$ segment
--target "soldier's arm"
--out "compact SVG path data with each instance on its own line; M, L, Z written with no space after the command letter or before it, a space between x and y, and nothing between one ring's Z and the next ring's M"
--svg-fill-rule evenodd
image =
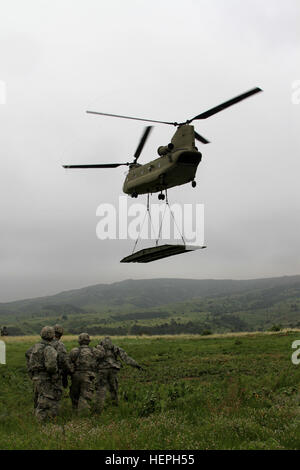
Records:
M61 359L62 375L62 383L64 388L67 388L68 386L68 378L69 374L71 377L74 372L74 367L72 363L70 362L69 357L65 348L63 344L63 347L64 351L63 351Z
M33 346L27 350L25 354L26 362L27 369L30 376L32 379L32 374L29 370L29 362L31 353L33 349Z
M105 357L105 350L102 346L98 344L95 348L94 348L97 359L101 359Z
M73 367L69 358L69 356L65 347L63 343L62 344L60 341L58 350L59 358L62 370L65 375L69 375L73 373Z
M123 361L127 364L131 366L136 368L141 369L141 367L134 359L129 356L128 355L123 349L118 347L117 349L117 353L120 357L122 361Z
M69 356L69 361L72 372L73 373L75 369L75 364L76 360L78 357L79 352L79 348L74 348L70 351Z
M58 373L57 355L57 351L52 347L50 346L46 346L44 350L45 367L48 373L52 375Z
M68 376L72 376L74 372L74 367L69 358L69 356L65 347L63 343L59 341L59 345L57 350L59 358L59 366L61 370L62 378L62 383L64 388L68 388Z
M98 345L92 349L93 351L94 356L96 360L97 366L97 367L101 367L101 363L104 361L102 361L105 356L105 352L104 348L100 345Z
M33 346L27 350L25 354L27 365L28 367L28 364L30 357L33 347Z
M64 370L67 375L69 375L73 374L74 370L74 367L69 358L68 354L67 353L64 359Z

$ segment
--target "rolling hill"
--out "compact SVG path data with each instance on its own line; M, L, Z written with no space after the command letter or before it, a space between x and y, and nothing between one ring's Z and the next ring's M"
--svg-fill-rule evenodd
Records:
M231 331L241 331L268 328L277 323L287 326L300 326L299 312L300 308L300 276L285 276L283 277L246 280L207 280L171 279L128 280L111 284L101 284L64 292L55 295L0 304L0 324L7 324L15 334L36 333L45 322L59 321L63 323L68 331L74 333L80 332L84 328L94 334L137 333L195 332L210 331L218 332Z

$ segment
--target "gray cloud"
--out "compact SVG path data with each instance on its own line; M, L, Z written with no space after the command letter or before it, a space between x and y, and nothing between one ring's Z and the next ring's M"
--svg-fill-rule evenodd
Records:
M243 0L209 0L180 2L176 0L160 2L112 0L108 2L14 0L3 4L1 16L0 79L7 82L7 105L0 105L1 134L0 185L1 242L0 249L0 301L47 294L100 282L111 282L127 278L174 277L205 278L247 278L299 273L299 124L300 107L291 103L292 82L299 78L299 2L295 0ZM201 149L204 158L198 170L196 191L188 185L169 191L170 202L205 203L207 250L145 265L122 265L118 261L132 250L132 241L99 241L96 237L96 208L102 202L117 204L124 177L124 170L68 172L61 168L61 163L127 161L133 153L143 128L142 123L85 115L85 109L171 120L183 120L257 85L265 89L263 93L196 126L213 143ZM174 129L157 125L140 160L145 161L155 158L157 147L170 141Z

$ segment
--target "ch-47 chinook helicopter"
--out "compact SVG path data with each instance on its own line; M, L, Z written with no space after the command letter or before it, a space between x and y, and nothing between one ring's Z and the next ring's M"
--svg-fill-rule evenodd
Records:
M177 129L169 144L158 148L158 158L142 165L137 162L153 126L146 127L133 157L133 161L125 163L89 164L77 165L63 165L64 168L114 168L124 165L130 167L123 186L123 192L135 198L143 194L147 194L147 210L148 216L151 221L151 215L149 207L149 200L150 194L159 192L158 198L162 200L166 199L166 203L175 222L174 216L170 208L167 196L167 189L191 182L193 187L196 187L195 175L202 156L195 145L195 139L206 145L210 142L194 130L193 121L205 119L263 90L255 88L204 112L185 122L174 122L160 121L92 111L87 111L87 113L149 122L166 124L175 126ZM184 244L172 244L158 245L160 234L159 230L155 246L135 252L138 239L136 241L132 254L122 259L121 263L146 263L194 250L207 248L205 246L195 246L187 245L182 234L181 237Z
M165 146L160 146L157 151L160 157L143 165L137 162L153 126L146 127L135 153L132 162L122 163L93 164L73 165L63 165L64 168L72 169L73 168L81 169L90 168L115 168L124 165L130 167L123 186L123 192L135 198L142 194L150 194L159 192L158 198L164 200L166 195L162 193L170 188L191 182L193 187L196 187L195 175L202 156L195 145L195 140L208 145L208 140L196 132L191 124L193 121L205 119L251 96L263 90L257 87L253 89L206 111L184 122L173 122L161 121L139 118L92 111L87 111L87 113L92 114L122 118L171 125L178 127L169 144Z

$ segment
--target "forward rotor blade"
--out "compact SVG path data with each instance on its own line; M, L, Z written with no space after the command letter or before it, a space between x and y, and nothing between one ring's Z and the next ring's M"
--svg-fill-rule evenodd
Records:
M195 131L194 130L195 139L199 141L204 144L207 144L211 142L209 141L205 138L199 134Z
M148 138L153 126L147 126L143 134L138 146L134 155L134 161L135 163L138 159Z
M195 120L204 119L205 119L229 107L253 95L257 93L262 91L263 90L257 87L253 89L236 97L221 104L205 112L200 114L188 122L191 122Z
M115 168L124 165L128 166L130 164L128 163L111 163L109 164L93 164L75 165L63 165L63 168L68 169L77 169L96 168Z
M154 120L147 119L134 117L120 115L105 113L98 112L92 111L86 111L86 113L91 114L107 116L114 117L122 118L127 119L143 121L147 122L160 123L171 125L175 125L177 124L173 122L169 122Z

